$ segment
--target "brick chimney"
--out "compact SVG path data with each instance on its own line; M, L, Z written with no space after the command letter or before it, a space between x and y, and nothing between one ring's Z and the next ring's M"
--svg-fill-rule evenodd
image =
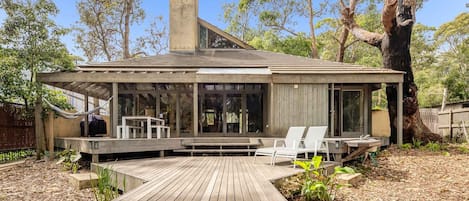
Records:
M199 45L198 30L198 0L170 0L170 39L169 44L170 48L170 52L174 52L191 53L195 52Z

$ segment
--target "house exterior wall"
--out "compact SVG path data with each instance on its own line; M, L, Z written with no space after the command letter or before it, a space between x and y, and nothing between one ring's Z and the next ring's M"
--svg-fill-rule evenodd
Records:
M273 84L271 92L271 109L270 113L271 117L271 122L269 123L270 131L269 136L284 136L290 126L313 126L328 125L328 84Z

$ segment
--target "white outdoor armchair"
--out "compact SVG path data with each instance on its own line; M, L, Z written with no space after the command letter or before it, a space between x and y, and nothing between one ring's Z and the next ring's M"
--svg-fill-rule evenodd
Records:
M271 165L274 165L274 158L277 150L282 149L298 149L301 139L305 131L306 127L290 127L285 138L286 139L275 139L273 147L266 147L257 149L254 155L255 157L258 155L271 156Z
M328 143L324 139L328 126L309 126L305 139L303 141L304 147L277 149L275 153L274 158L272 163L275 164L276 157L290 158L296 161L298 154L304 153L306 158L308 158L308 153L313 152L315 157L318 152L326 153L327 158L328 162L330 160L329 156L329 152ZM295 165L294 163L294 167L296 167Z

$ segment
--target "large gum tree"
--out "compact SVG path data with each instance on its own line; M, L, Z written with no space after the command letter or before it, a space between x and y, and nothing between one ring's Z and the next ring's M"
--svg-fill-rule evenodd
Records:
M440 141L443 139L438 135L433 133L422 122L419 111L419 106L417 98L418 89L415 83L411 63L410 47L412 28L416 22L415 15L418 4L417 0L386 0L383 7L381 21L384 29L384 33L375 33L363 29L355 22L353 9L357 2L356 0L350 0L348 6L341 0L342 14L342 21L344 25L350 32L354 36L359 40L379 49L383 58L383 67L389 69L401 71L405 72L403 83L403 100L397 100L397 87L394 85L387 85L386 90L388 105L389 115L391 123L391 142L397 143L397 101L403 101L403 115L403 142L410 142L414 139L420 140L425 142L434 141Z

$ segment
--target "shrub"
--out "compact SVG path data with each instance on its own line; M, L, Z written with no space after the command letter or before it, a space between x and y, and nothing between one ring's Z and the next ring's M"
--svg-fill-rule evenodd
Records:
M439 143L434 142L430 142L425 145L425 149L433 152L441 151L442 147Z
M21 159L26 158L33 155L34 152L31 150L20 150L16 151L12 151L8 152L0 153L0 164L3 163L11 162L12 161L16 161Z
M97 186L93 186L93 192L97 201L110 201L118 197L119 195L118 184L118 179L117 174L113 173L110 169L106 167L107 168L98 168L97 175L98 173L98 181L96 185ZM125 179L124 177L123 184L125 190Z
M400 148L404 150L410 150L412 148L412 144L408 143L406 143L400 146Z
M324 173L324 169L320 167L322 160L322 156L316 156L312 158L311 162L307 161L295 161L295 164L301 167L305 170L305 181L302 186L301 192L307 201L316 200L326 201L330 201L334 200L337 190L344 186L344 185L339 184L335 178L336 174L343 173L345 174L350 173L356 173L353 169L349 167L335 167L333 174L326 176Z
M419 149L420 149L423 143L423 141L413 138L412 140L413 144L412 142L414 148Z
M69 170L73 173L77 173L80 167L79 163L78 162L81 158L81 154L78 152L72 149L67 149L63 151L58 153L58 155L60 158L58 162L55 164L62 164L63 166L63 170L67 171Z

